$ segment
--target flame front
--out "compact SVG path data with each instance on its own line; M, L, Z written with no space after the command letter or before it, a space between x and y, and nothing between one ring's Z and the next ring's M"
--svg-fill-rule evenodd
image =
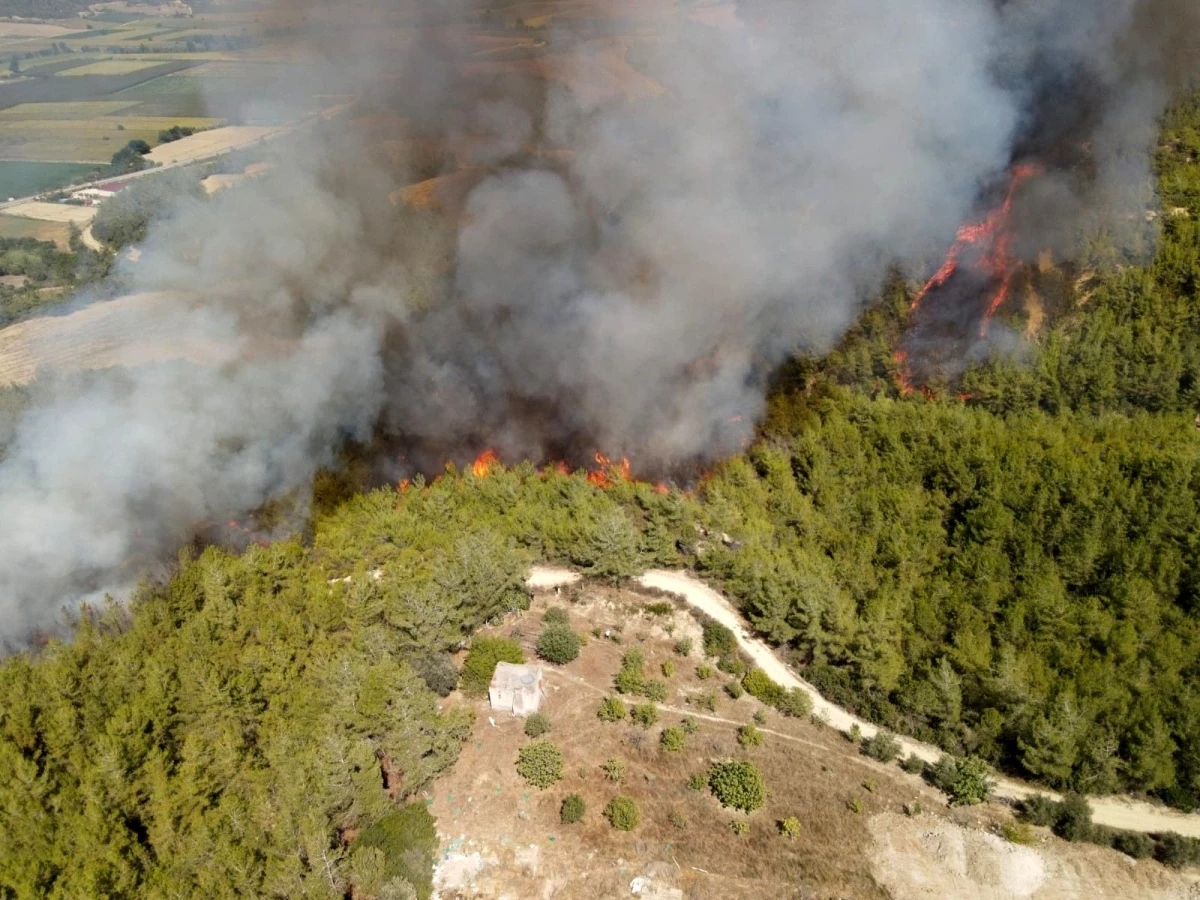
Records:
M495 450L489 448L482 452L477 458L472 465L472 471L475 477L480 479L485 478L493 467L499 465L499 457Z

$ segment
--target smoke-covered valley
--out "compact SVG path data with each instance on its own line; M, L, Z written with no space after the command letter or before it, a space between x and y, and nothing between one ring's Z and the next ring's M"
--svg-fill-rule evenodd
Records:
M659 476L738 451L753 430L770 370L790 354L819 352L837 340L897 266L919 281L1013 163L1036 159L1045 173L1027 186L1016 245L1022 255L1060 247L1100 208L1143 218L1155 122L1172 89L1193 74L1199 10L1183 0L907 0L903 3L746 1L715 25L695 7L613 1L576 18L553 16L513 65L489 62L469 33L497 27L468 2L442 3L420 15L406 3L280 4L263 14L299 63L247 103L248 115L301 86L347 108L277 144L272 173L204 201L186 198L151 229L139 262L121 271L133 291L168 291L151 317L183 340L215 348L210 361L171 360L80 375L41 373L0 465L0 635L17 643L81 600L123 591L205 527L245 516L271 498L301 490L347 441L381 440L406 458L388 460L394 478L466 460L490 446L505 460L585 462L597 449ZM425 141L441 148L438 166L458 191L434 209L412 207L400 190L419 178L412 148Z

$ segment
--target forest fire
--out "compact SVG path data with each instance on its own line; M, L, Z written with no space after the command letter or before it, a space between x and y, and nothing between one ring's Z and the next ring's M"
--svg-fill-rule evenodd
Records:
M499 465L499 458L496 451L490 448L483 451L476 459L473 463L471 468L473 473L476 478L486 478L493 466Z
M610 487L614 476L626 481L632 480L631 476L630 461L626 458L622 458L616 463L602 453L597 452L594 458L598 468L589 472L586 479L594 485L600 487Z
M1020 268L1020 262L1011 251L1012 236L1011 221L1016 192L1027 180L1041 173L1041 167L1035 164L1016 165L1010 170L1004 199L979 221L965 224L960 227L941 265L914 297L909 307L910 317L921 311L928 297L945 288L958 273L971 274L969 285L984 292L987 299L975 330L979 338L987 338L992 318L1009 296L1014 278ZM895 351L893 359L897 366L895 381L902 395L912 394L917 387L911 367L911 350L903 348ZM960 322L962 310L952 309L941 313L942 318Z

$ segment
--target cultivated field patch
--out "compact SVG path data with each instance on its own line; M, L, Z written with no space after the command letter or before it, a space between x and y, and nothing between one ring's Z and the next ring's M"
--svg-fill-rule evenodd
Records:
M279 134L282 129L271 126L228 126L196 134L155 148L147 157L150 161L161 164L167 164L186 161L222 152Z
M195 128L204 128L219 124L221 120L204 118L121 116L120 118L104 117L90 119L27 121L0 121L0 156L12 159L107 163L115 152L131 140L138 139L154 144L160 131L178 124Z
M84 179L95 170L96 166L88 164L45 162L35 162L0 159L0 202L10 197L24 197Z
M54 222L0 214L0 238L14 239L19 238L31 238L42 241L53 241L61 251L69 251L70 225L64 222Z
M101 60L77 67L73 67L57 73L61 77L76 77L86 75L122 75L141 71L159 64L158 61L151 61L135 59L115 59Z
M97 207L76 206L71 204L30 201L9 207L6 211L8 215L13 216L59 223L74 223L80 226L89 223L98 211Z
M0 110L0 122L15 121L38 121L91 119L119 112L137 105L135 99L121 101L89 101L50 103L27 103Z

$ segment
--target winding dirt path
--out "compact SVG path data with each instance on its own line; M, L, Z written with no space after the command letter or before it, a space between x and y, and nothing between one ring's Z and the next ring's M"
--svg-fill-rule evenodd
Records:
M650 570L637 579L642 585L676 594L692 606L733 631L742 650L773 680L785 687L805 690L812 697L814 714L822 717L833 727L845 731L857 724L865 738L877 734L878 727L829 702L782 661L769 646L753 636L733 606L725 597L686 571ZM1200 815L1183 813L1125 797L1089 797L1095 823L1109 827L1149 833L1171 831L1190 837L1200 837ZM562 568L535 565L526 581L531 588L544 589L575 583L582 578L577 572ZM1031 787L1002 776L995 778L994 797L1016 801L1035 792L1059 798L1054 792ZM940 749L897 734L904 752L933 763L943 754Z

